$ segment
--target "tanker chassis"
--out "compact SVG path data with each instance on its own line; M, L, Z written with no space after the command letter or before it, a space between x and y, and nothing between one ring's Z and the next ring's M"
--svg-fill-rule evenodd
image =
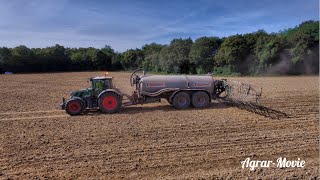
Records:
M221 98L227 95L228 85L226 80L214 80L212 76L213 75L146 75L144 70L142 75L137 75L137 72L142 71L140 68L131 74L130 81L131 86L136 87L131 95L124 94L112 82L113 78L108 76L90 78L91 87L70 93L70 98L66 101L63 97L63 103L61 104L61 108L66 110L67 113L73 116L78 115L85 111L87 109L98 109L104 113L114 113L120 110L121 106L125 106L159 102L163 99L166 99L175 109L184 109L192 106L196 108L203 108L208 107L212 99Z

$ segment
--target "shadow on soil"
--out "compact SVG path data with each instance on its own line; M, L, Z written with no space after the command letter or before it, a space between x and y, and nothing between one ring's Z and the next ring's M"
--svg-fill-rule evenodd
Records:
M226 105L231 106L237 107L237 108L246 110L253 113L269 118L274 119L289 118L290 116L289 114L282 112L278 110L273 109L269 107L262 106L262 105L250 102L245 102L232 99L222 99L221 102L224 102Z
M180 110L176 109L172 106L168 104L166 105L153 106L139 105L135 105L124 107L122 107L120 111L116 114L133 114L146 112L161 111L190 111L197 111L200 109L191 107L186 109ZM209 107L205 108L206 109L220 109L227 108L231 107L222 102L213 102L215 103L211 103ZM90 110L84 112L83 115L96 115L105 114L97 110Z
M273 119L289 118L290 116L287 114L283 112L267 107L253 103L244 102L236 101L228 99L225 99L220 101L211 103L209 107L205 109L222 109L232 107L236 107L265 117ZM168 105L151 106L141 105L134 105L120 108L122 109L116 114L132 114L148 112L159 111L189 111L187 112L193 111L197 111L200 109L194 108L189 108L182 110L175 109L174 107L168 104ZM85 112L82 114L92 116L105 114L97 110L89 110Z

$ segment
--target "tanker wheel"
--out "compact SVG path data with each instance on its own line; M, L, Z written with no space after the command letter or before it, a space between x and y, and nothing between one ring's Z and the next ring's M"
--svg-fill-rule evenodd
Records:
M107 92L103 94L102 94L98 100L98 104L100 111L110 114L119 111L119 110L121 106L121 100L120 96L115 93L111 92Z
M173 98L172 105L177 109L185 109L189 107L190 105L190 100L191 102L190 98L189 94L188 94L184 92L180 92L176 94Z
M208 94L202 91L198 91L194 93L193 92L192 99L192 105L196 108L203 108L208 107L210 102L210 98L209 98Z
M79 99L72 99L68 101L67 100L66 107L66 111L69 115L73 116L81 114L85 108L84 107L82 103Z

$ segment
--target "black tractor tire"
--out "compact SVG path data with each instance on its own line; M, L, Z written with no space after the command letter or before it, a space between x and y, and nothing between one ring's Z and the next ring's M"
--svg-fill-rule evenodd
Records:
M75 116L81 114L84 110L85 108L83 104L80 99L71 99L67 101L66 104L65 108L67 113L72 116Z
M178 92L173 98L172 105L175 107L173 108L180 109L185 109L189 107L190 106L190 102L191 102L189 94L188 94L185 92Z
M167 101L171 106L172 104L173 103L169 101L169 97L165 99L167 100Z
M121 101L121 97L117 94L113 92L106 92L100 96L98 100L98 105L101 112L111 114L119 111L122 103Z
M198 108L204 108L209 106L210 102L210 98L208 94L206 92L202 91L197 91L192 94L192 103L193 107Z
M82 105L81 108L82 106L82 113L85 109L86 111L87 105L87 104L86 100L79 97L75 97L72 99L76 99L80 101Z

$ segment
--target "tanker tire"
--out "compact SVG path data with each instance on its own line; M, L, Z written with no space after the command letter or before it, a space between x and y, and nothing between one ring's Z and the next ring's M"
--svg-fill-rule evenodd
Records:
M111 114L119 111L121 106L121 99L119 95L115 93L111 92L106 92L99 97L98 102L99 109L104 113Z
M197 91L192 94L192 105L196 108L203 108L208 107L210 102L210 98L209 98L208 94L202 91Z
M85 108L84 107L82 102L78 99L70 99L70 100L66 102L66 106L65 106L66 111L69 115L74 116L81 114Z
M183 92L180 92L176 94L173 98L172 105L175 107L173 108L180 109L185 109L189 107L190 105L190 101L191 103L190 97L187 93Z

